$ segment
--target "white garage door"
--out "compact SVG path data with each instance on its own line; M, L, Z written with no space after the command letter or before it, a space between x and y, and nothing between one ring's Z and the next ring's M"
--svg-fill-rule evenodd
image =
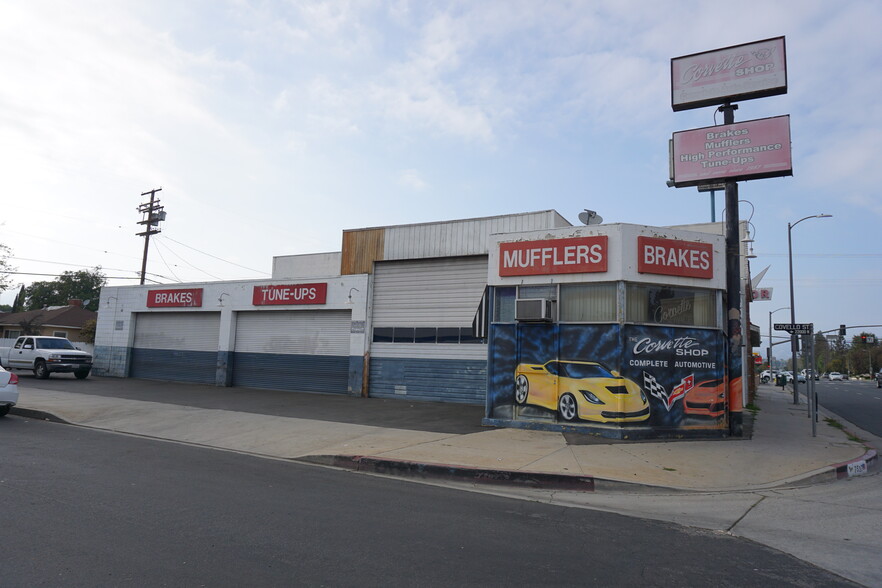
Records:
M170 312L166 313L140 313L136 315L135 329L130 376L140 378L215 384L217 368L217 357L220 323L220 314L213 312Z
M233 385L238 386L274 389L337 393L347 393L349 386L349 360L351 317L350 311L275 311L241 312L237 315L236 339L233 357Z

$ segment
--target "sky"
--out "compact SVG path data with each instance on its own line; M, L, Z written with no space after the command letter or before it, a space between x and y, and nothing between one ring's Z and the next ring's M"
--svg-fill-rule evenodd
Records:
M880 247L882 156L882 2L801 0L724 2L616 0L538 2L534 0L407 1L81 0L74 9L62 1L33 0L0 4L0 191L0 243L12 249L13 287L0 295L0 304L11 304L19 285L52 278L55 273L100 267L111 285L137 284L144 246L137 208L155 188L168 217L151 241L147 271L152 284L269 278L273 256L339 251L344 229L439 221L555 209L575 225L582 210L596 210L606 222L667 226L711 221L710 198L693 188L668 188L668 142L673 132L723 123L714 106L673 113L670 92L670 58L781 36L787 40L788 94L740 102L736 121L790 114L794 176L739 183L740 218L749 220L754 244L753 274L770 267L760 285L773 288L773 301L751 304L751 322L760 326L766 345L770 312L789 306L787 224L817 213L833 217L806 220L792 229L796 322L813 322L816 329L882 324ZM715 218L721 220L725 198L717 192ZM789 309L774 313L773 322L790 322Z

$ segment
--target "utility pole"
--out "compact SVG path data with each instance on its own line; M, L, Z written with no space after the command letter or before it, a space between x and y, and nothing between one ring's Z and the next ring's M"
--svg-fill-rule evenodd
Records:
M739 394L737 398L737 410L732 410L736 400L729 390L730 414L730 433L734 436L742 436L743 419L741 387L747 384L742 377L743 363L742 358L743 348L741 294L741 266L739 230L738 183L727 178L725 185L726 219L725 225L726 247L727 324L729 345L728 370L728 382L740 379ZM723 113L725 126L734 124L734 112L739 106L728 101L717 109Z
M141 194L142 197L149 194L150 198L149 202L140 204L137 211L142 214L142 220L136 223L145 227L145 231L135 234L138 236L143 236L145 240L140 278L140 284L144 286L145 278L150 236L161 232L158 226L160 222L165 220L166 214L163 206L159 205L160 200L155 197L156 192L161 191L162 187Z

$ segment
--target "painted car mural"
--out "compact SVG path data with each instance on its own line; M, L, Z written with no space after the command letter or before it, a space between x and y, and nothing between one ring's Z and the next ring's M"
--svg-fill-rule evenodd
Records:
M619 423L645 421L651 415L648 399L639 385L598 362L553 360L540 364L519 364L515 371L515 400L518 405L528 404L557 411L563 421L570 422L581 420L605 423Z
M700 382L687 392L684 398L684 413L688 416L696 416L716 418L722 417L726 410L726 387L724 379L719 378Z

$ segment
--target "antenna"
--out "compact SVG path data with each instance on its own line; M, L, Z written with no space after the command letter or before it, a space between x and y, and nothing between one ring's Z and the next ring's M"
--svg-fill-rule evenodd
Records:
M581 213L579 213L578 217L581 222L586 225L594 225L603 223L603 218L594 211L586 209Z

